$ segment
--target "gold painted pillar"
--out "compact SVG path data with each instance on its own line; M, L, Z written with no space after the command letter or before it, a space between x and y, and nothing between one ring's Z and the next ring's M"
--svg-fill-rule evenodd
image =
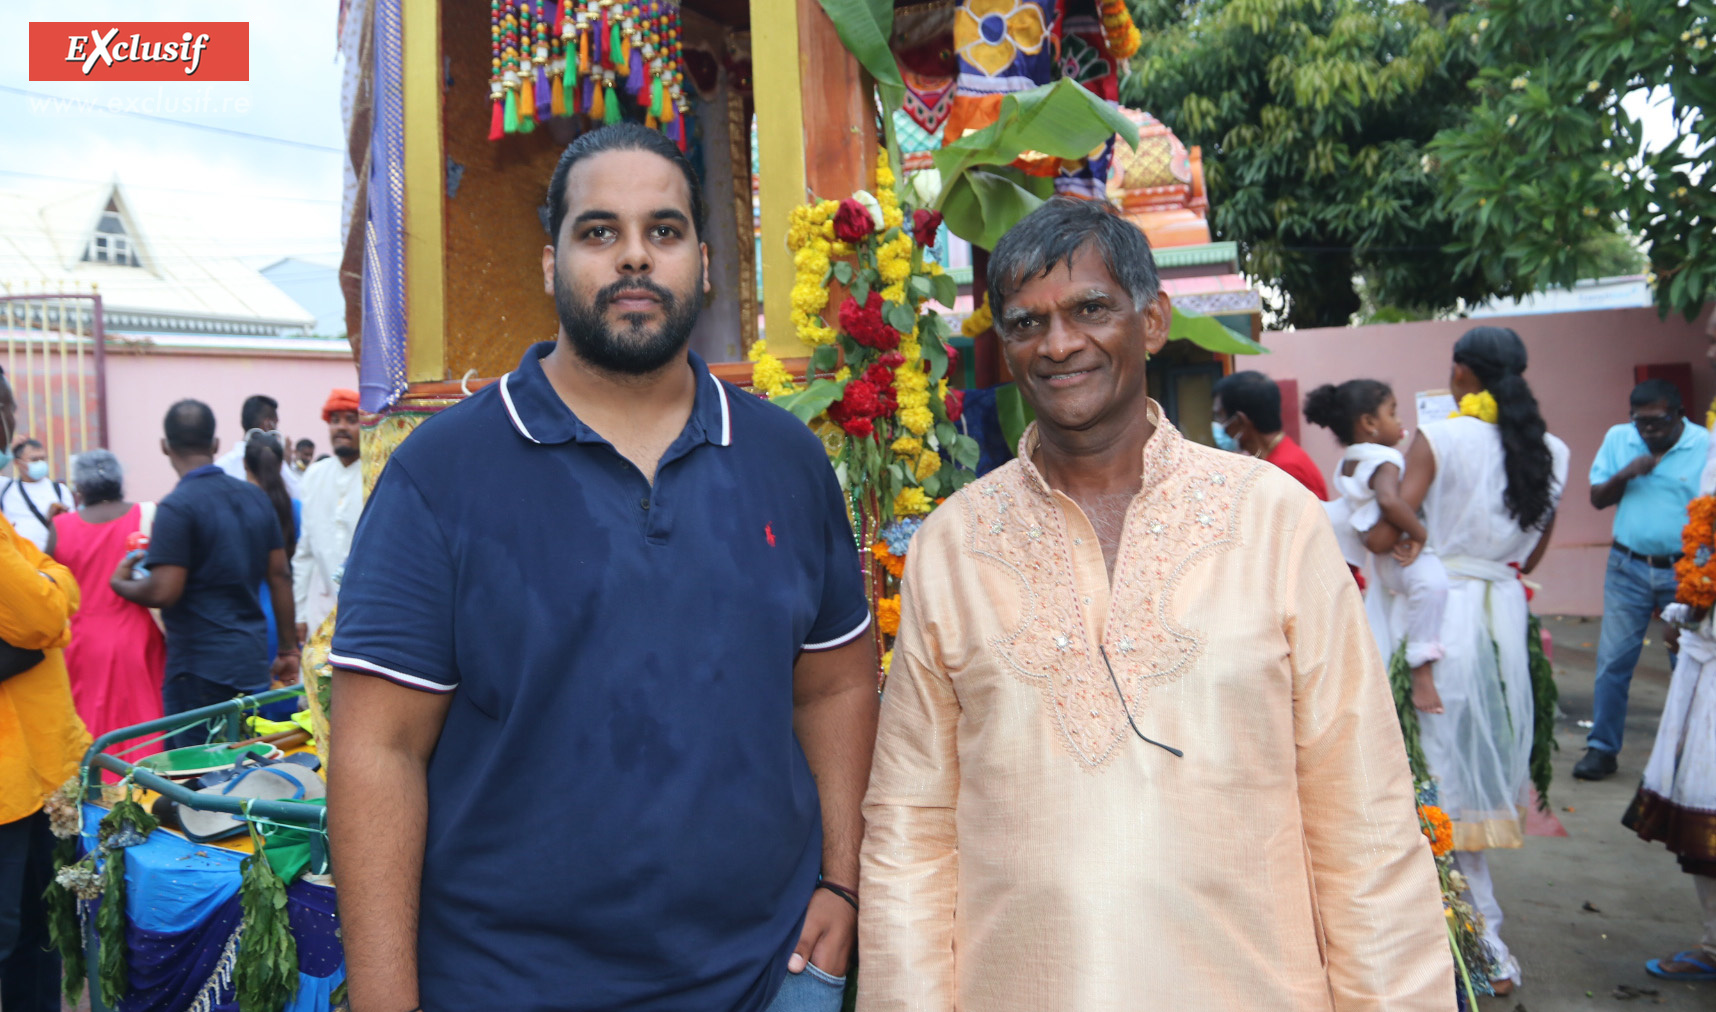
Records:
M799 0L750 0L753 65L753 89L756 120L765 334L770 352L780 358L808 356L809 348L798 339L790 317L794 268L791 254L785 244L792 209L805 201L804 112L800 87Z
M407 378L411 383L446 380L444 337L445 305L444 157L442 140L440 14L440 0L402 0L402 34L405 260L407 343Z

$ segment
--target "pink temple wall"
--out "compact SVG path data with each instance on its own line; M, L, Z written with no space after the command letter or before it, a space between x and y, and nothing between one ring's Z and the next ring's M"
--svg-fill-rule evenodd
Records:
M1612 509L1600 512L1590 507L1587 471L1608 427L1626 421L1635 365L1683 362L1692 364L1695 400L1686 409L1700 423L1716 391L1716 374L1706 362L1705 316L1690 324L1676 315L1662 321L1652 309L1613 310L1278 332L1263 335L1271 354L1242 358L1235 368L1255 368L1275 378L1296 380L1301 397L1320 384L1369 377L1390 383L1400 400L1403 421L1412 429L1418 425L1412 397L1419 391L1447 389L1453 341L1477 324L1512 327L1526 343L1531 361L1526 376L1539 400L1550 431L1567 443L1571 453L1569 476L1550 550L1532 579L1543 586L1532 606L1541 614L1601 615L1604 566L1611 540ZM1331 433L1300 420L1304 447L1326 473L1332 471L1342 451Z
M241 440L240 412L243 399L252 394L265 394L279 400L280 428L293 441L306 437L316 441L318 455L328 452L327 429L320 416L321 407L333 387L357 388L357 369L350 357L299 357L221 354L110 351L108 355L109 446L126 471L126 492L129 499L159 499L170 492L177 479L161 449L162 421L168 408L179 399L194 398L208 403L217 417L217 435L223 450Z

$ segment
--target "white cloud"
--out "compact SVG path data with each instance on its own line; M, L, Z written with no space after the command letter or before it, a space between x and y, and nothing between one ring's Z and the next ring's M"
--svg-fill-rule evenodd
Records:
M327 262L338 256L343 139L339 103L340 67L337 58L337 0L300 0L294 3L193 0L157 0L146 5L115 0L73 0L71 11L63 0L8 3L0 14L0 35L22 43L30 21L248 21L250 25L250 81L226 83L30 82L25 60L10 60L0 67L0 85L75 103L71 105L0 90L0 189L47 195L71 186L119 178L136 203L148 205L194 246L201 242L264 260L295 254ZM105 111L110 104L155 116L335 149L321 150L226 134Z

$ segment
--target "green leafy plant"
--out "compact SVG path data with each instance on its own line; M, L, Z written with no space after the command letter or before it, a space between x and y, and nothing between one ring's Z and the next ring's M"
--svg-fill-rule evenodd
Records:
M129 991L128 968L128 948L125 936L127 898L124 849L145 839L158 825L158 821L134 800L128 786L126 798L116 803L98 826L98 839L103 855L103 886L100 907L95 921L100 947L98 975L102 1002L109 1007L117 1007Z
M53 860L55 876L43 896L50 940L61 956L63 993L67 1004L74 1006L79 1004L87 970L81 924L77 908L78 898L60 879L60 873L78 863L76 837L60 840L56 845Z
M1624 230L1638 235L1648 247L1659 313L1697 314L1716 283L1716 191L1710 171L1716 152L1709 112L1716 103L1716 51L1711 38L1716 5L1707 0L1487 0L1454 18L1451 35L1479 68L1471 86L1475 105L1469 116L1445 129L1432 144L1442 196L1441 208L1458 226L1456 270L1482 273L1489 284L1518 291L1570 284L1591 274L1592 244ZM1665 105L1670 133L1656 149L1647 148L1644 124L1623 99L1648 96Z
M239 950L233 973L233 981L241 1012L277 1012L296 993L299 982L298 958L295 938L290 930L286 887L265 855L265 842L252 823L247 823L254 850L241 861L240 901L242 910Z
M1528 623L1528 658L1534 706L1534 733L1529 762L1530 775L1537 792L1539 810L1549 812L1549 787L1554 777L1550 753L1559 749L1555 736L1555 717L1560 693L1553 677L1553 667L1543 650L1541 622L1536 615L1530 615Z

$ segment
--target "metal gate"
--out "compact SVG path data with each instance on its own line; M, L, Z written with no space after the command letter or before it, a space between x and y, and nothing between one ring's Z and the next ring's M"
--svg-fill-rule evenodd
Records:
M10 286L0 298L0 316L4 329L4 366L16 400L17 415L15 443L28 437L40 441L47 450L52 476L69 482L71 456L108 444L104 325L101 295L94 293L11 294Z

